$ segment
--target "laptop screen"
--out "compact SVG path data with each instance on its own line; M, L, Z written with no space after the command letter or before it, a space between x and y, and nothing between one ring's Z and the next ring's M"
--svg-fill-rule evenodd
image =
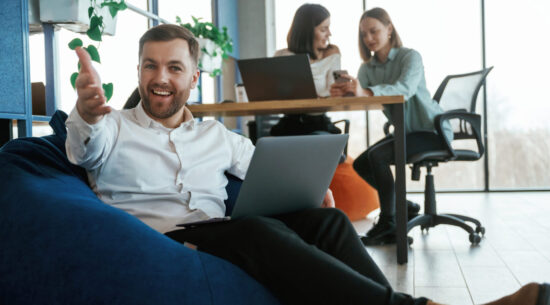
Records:
M308 99L317 97L309 60L307 54L298 54L298 55L238 60L238 65L249 101L283 100L296 99Z

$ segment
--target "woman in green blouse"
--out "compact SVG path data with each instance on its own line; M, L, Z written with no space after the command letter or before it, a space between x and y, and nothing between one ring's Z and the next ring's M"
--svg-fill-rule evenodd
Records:
M359 32L359 51L364 62L360 67L357 79L345 74L350 81L334 83L331 87L331 96L341 96L350 92L358 96L402 95L406 98L405 109L405 120L407 156L434 149L444 149L434 127L434 117L443 111L432 98L426 87L422 58L417 51L403 47L401 40L387 12L381 8L374 8L365 12L360 19ZM390 166L393 162L394 157L393 146L393 135L388 135L361 154L355 161L353 165L358 174L378 191L381 207L381 211L378 222L374 226L362 239L363 243L367 245L391 244L395 242L395 198L394 181ZM419 209L418 205L408 201L409 216L417 214ZM388 120L392 122L391 107L385 106L383 111ZM452 130L447 126L446 134L452 138Z

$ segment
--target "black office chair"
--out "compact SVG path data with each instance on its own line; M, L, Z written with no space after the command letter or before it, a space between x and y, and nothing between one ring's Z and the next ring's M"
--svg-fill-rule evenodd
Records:
M270 135L270 131L273 126L277 124L282 117L282 115L264 115L260 116L256 116L254 120L247 122L249 133L249 137L254 145L258 139L262 137ZM349 135L350 121L346 119L333 122L331 123L336 124L344 123L344 133ZM347 156L347 149L348 145L347 142L344 151L344 155Z
M136 88L129 97L123 107L123 109L130 109L135 108L140 101L141 99L138 88Z
M424 152L409 157L407 163L412 164L412 179L418 181L420 177L420 168L425 166L427 170L424 195L424 213L417 216L408 222L407 231L419 225L423 231L440 224L446 224L460 227L469 233L469 239L472 244L478 244L481 240L481 236L485 234L485 229L478 220L467 216L452 214L437 214L434 181L431 168L443 162L458 161L477 161L483 156L485 149L482 141L481 122L481 116L475 113L477 97L480 89L484 83L487 76L493 66L480 71L457 75L450 75L445 78L437 90L433 98L439 103L445 112L435 117L435 127L446 149ZM455 149L451 144L463 140L475 140L477 145L477 151L466 149ZM447 121L451 123L454 134L454 140L450 141L445 137L442 126ZM473 223L475 227L470 226L467 222Z

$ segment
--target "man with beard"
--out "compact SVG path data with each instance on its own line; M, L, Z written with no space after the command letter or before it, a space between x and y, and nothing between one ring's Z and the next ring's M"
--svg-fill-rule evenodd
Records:
M213 120L196 123L185 104L198 79L198 43L189 31L176 25L161 25L150 29L140 38L138 71L141 102L133 109L116 111L107 106L99 77L87 52L80 48L76 50L82 68L76 82L77 102L66 123L68 130L66 149L70 161L87 169L91 187L102 201L132 214L154 229L179 242L196 245L198 249L225 259L235 264L268 288L284 304L400 304L426 304L427 300L393 292L389 283L365 250L352 225L344 214L335 209L313 209L271 217L252 217L178 230L177 224L223 216L226 180L224 173L229 172L243 179L255 149L249 140L229 131L220 123ZM534 284L523 290L522 296L531 293L531 300L520 304L533 304L539 289L539 285ZM324 206L332 206L330 196L326 196Z

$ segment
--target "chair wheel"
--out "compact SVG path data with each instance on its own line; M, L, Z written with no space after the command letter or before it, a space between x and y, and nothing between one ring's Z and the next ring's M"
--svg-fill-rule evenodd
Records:
M477 226L475 232L484 236L485 234L485 228L483 226L479 226L478 228Z
M472 233L469 236L469 241L470 241L472 245L476 245L480 243L481 239L482 238L478 235L480 234Z

